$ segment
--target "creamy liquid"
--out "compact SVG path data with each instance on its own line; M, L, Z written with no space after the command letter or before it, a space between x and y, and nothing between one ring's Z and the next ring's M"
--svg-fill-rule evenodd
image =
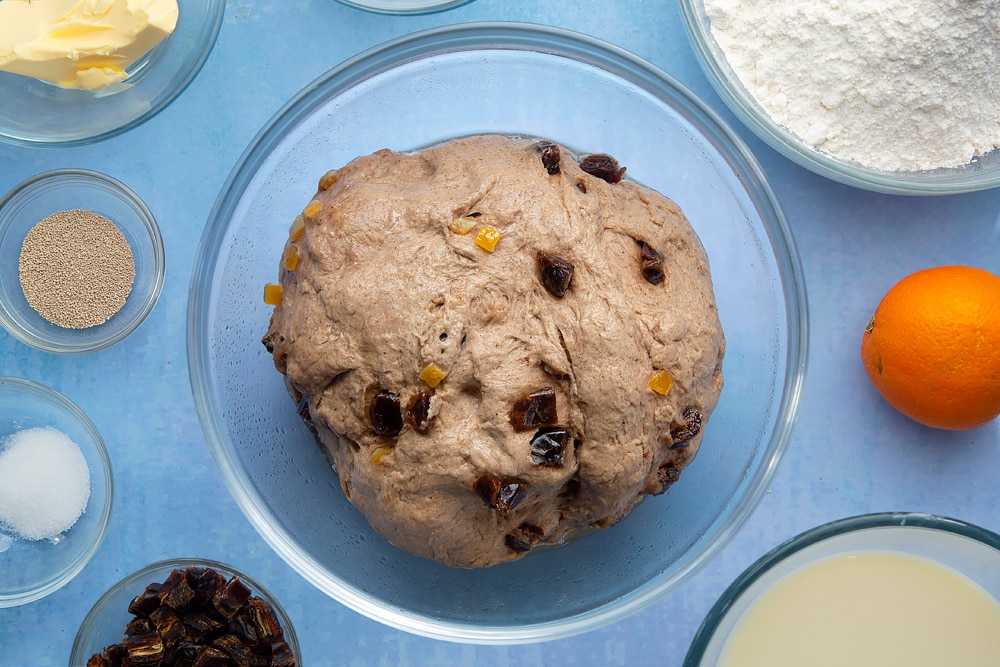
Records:
M865 551L828 557L806 565L780 579L744 612L724 645L718 667L997 667L1000 663L1000 603L980 587L954 570L925 559L895 552Z

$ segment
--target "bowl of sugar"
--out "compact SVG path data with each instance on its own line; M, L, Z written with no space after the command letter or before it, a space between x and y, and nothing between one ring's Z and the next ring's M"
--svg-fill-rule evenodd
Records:
M113 475L109 457L101 436L89 418L69 399L52 389L27 379L0 376L0 559L3 563L3 575L0 579L0 608L30 603L54 592L72 580L92 558L106 533L112 505Z
M1000 652L1000 535L958 520L922 513L879 513L843 519L811 529L770 551L738 577L712 608L695 637L683 666L688 667L829 666L880 667L884 665L994 667Z

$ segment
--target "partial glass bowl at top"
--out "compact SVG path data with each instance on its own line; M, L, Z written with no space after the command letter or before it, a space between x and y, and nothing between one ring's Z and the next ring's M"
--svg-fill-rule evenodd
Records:
M122 642L125 634L126 626L134 617L128 610L130 602L150 584L162 584L174 569L185 570L189 568L212 568L229 580L236 576L258 597L267 602L272 608L282 629L284 640L292 650L298 665L302 665L302 655L295 631L286 612L268 590L244 572L230 565L212 560L191 558L175 558L152 563L126 576L115 584L99 598L82 622L74 640L68 664L72 667L84 667L91 656L102 652L105 647Z
M13 336L24 343L44 351L63 354L80 354L104 349L125 338L138 327L155 305L163 284L165 268L163 243L155 218L140 197L124 184L107 175L83 169L60 169L36 175L17 186L0 201L0 324ZM83 328L70 328L57 325L44 318L29 304L21 284L19 261L25 237L39 221L56 212L73 209L88 210L106 217L120 230L131 248L135 269L135 276L131 290L122 308L102 324Z
M109 456L100 433L87 416L70 400L54 390L27 379L0 376L0 451L4 451L12 435L28 429L53 428L69 437L80 449L88 465L90 473L90 495L84 512L71 528L51 539L32 540L20 536L0 521L0 560L3 564L3 574L0 578L0 608L26 604L44 597L64 586L76 576L92 558L103 540L110 518L113 494L113 475Z
M684 662L684 667L715 667L719 664L741 665L740 657L725 654L735 630L754 606L789 577L828 559L857 557L866 553L885 553L917 558L947 569L955 578L947 583L951 591L960 580L1000 606L1000 536L982 528L953 519L924 513L897 512L871 514L839 520L808 530L773 549L744 571L725 591L709 612L697 633ZM830 637L830 643L847 644L863 654L865 664L875 664L872 659L883 647L869 646L867 651L862 651L859 637ZM753 628L769 637L789 631L786 625L774 626L763 623L766 617L757 615ZM931 633L945 654L955 656L955 651L947 648L957 637L936 631ZM930 591L916 586L906 594L917 604ZM839 578L840 585L856 590L863 585L849 578ZM806 580L800 577L797 584L823 586L822 579ZM775 664L767 657L754 655L752 664ZM889 633L883 638L888 644L906 639ZM816 599L817 608L835 603L827 599ZM809 632L823 632L818 621L810 627ZM947 658L935 664L964 664ZM857 575L857 568L842 572ZM926 622L937 625L932 617ZM828 655L824 664L831 664Z
M127 69L129 78L102 91L67 89L33 78L0 71L0 141L21 145L59 147L89 144L115 136L141 124L169 105L191 82L201 69L213 48L222 23L226 3L222 0L178 0L178 21L173 33Z
M711 23L705 8L705 0L678 0L687 33L695 54L706 76L715 90L739 120L775 150L807 169L837 182L877 192L895 194L930 195L968 192L1000 186L1000 149L988 153L963 166L920 171L886 171L834 156L813 146L776 121L742 83L713 35Z
M377 13L405 15L416 14L424 14L448 10L466 4L472 0L337 0L342 4L352 7Z
M546 640L587 631L644 608L684 582L730 539L757 504L790 436L805 370L808 318L799 260L782 213L761 169L743 144L708 107L663 71L615 46L565 30L525 24L483 23L448 26L415 33L365 52L330 71L285 105L248 146L220 193L200 242L190 288L188 318L189 370L198 413L212 454L232 495L256 529L284 560L322 591L356 611L397 628L440 639L487 643L515 643ZM385 147L405 151L476 132L548 138L580 152L609 152L628 168L628 175L677 201L702 239L712 268L719 312L726 335L725 389L706 429L699 456L667 494L644 501L617 526L485 571L455 569L408 555L377 535L344 496L337 478L303 421L261 341L273 309L262 301L263 285L275 281L290 222L314 194L319 177L328 170Z

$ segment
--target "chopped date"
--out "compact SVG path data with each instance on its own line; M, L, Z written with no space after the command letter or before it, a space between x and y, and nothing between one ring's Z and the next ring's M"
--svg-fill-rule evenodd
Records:
M536 258L541 276L541 282L550 293L557 298L562 298L570 286L573 277L574 267L572 263L561 257L541 251L537 251Z
M393 437L398 435L402 429L403 423L399 396L382 388L372 399L369 408L369 417L376 434L380 436Z
M263 656L256 654L245 645L234 635L224 635L214 640L213 646L223 652L234 662L242 667L268 667L270 661Z
M163 660L165 652L164 642L154 628L149 631L141 634L132 634L126 637L123 642L129 659L132 664L138 666L158 665Z
M252 646L256 646L259 641L258 633L248 613L244 610L229 620L227 627L228 632L236 636L245 644ZM247 605L249 605L259 598L251 598Z
M557 421L556 408L556 396L554 390L549 387L545 387L520 398L514 404L509 414L509 420L515 431L522 432L540 426L554 425Z
M561 155L559 147L553 143L548 141L540 141L535 144L535 148L541 153L541 161L546 170L549 175L555 175L560 173L560 163Z
M221 588L216 592L212 599L215 609L227 619L232 618L250 598L252 593L248 587L237 577L233 577Z
M202 599L211 599L219 589L225 585L226 581L225 577L213 568L190 567L185 570L186 577L189 584L198 596Z
M174 645L178 643L186 637L186 633L179 617L175 611L166 605L163 605L150 614L150 619L155 625L156 631L162 639L165 645Z
M543 531L538 527L528 524L522 524L517 530L505 536L505 544L514 552L522 553L530 551L534 543L538 541L543 535Z
M187 613L182 615L182 620L189 636L194 639L199 641L206 636L213 633L224 625L219 621L204 613L196 611ZM205 603L210 605L210 599Z
M167 649L165 664L175 667L191 667L194 663L200 648L197 644L185 641L179 643L175 646Z
M663 262L661 254L651 246L643 241L638 241L640 249L640 266L641 272L646 281L652 284L660 284L664 279L665 275L663 271Z
M189 583L185 572L180 570L173 570L160 587L159 596L162 604L176 610L183 610L192 604L196 598L196 593Z
M702 418L700 413L695 407L689 407L683 411L684 424L670 430L672 442L669 449L682 449L688 446L691 440L701 431L702 425Z
M295 657L289 644L284 639L271 644L271 658L273 667L295 667L296 663Z
M231 663L226 653L216 648L208 646L201 646L191 667L228 667Z
M672 485L678 481L681 471L677 466L672 463L668 463L660 467L656 473L656 478L658 489L653 495L660 495L669 489Z
M580 160L579 166L585 172L612 184L620 182L626 170L626 168L619 165L616 159L609 155L605 154L594 154L586 156Z
M146 586L143 592L137 595L130 603L127 610L130 613L137 616L147 616L160 605L159 591L161 586L157 582Z
M284 638L283 632L276 614L271 605L261 598L254 597L249 600L248 605L250 618L257 635L261 641L271 643Z
M419 392L411 401L406 411L405 418L405 423L422 435L426 435L431 429L435 421L436 417L430 415L432 395L428 392Z
M143 618L135 618L128 622L125 632L125 637L142 636L155 631L155 626L151 620Z
M485 503L497 511L501 517L505 517L524 499L526 492L523 484L512 481L505 481L491 473L485 473L476 480L474 485L475 489Z
M562 427L547 427L538 430L531 441L531 461L538 465L553 467L563 467L565 452L572 439L570 432Z

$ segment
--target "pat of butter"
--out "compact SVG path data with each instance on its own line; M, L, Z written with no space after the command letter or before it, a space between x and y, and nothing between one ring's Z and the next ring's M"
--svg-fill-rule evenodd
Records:
M177 0L0 0L0 70L48 81L63 87L100 90L127 77L126 69L174 31L178 16Z

